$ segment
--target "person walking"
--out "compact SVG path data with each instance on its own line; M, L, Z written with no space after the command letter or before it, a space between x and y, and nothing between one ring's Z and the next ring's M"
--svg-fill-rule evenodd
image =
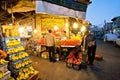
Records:
M95 59L96 49L97 45L96 44L96 39L93 33L88 33L87 37L86 38L86 44L88 57L88 65L93 65L94 59Z
M55 62L55 57L54 54L55 56L54 51L55 43L55 39L53 35L51 34L52 32L52 30L48 30L48 33L45 37L45 42L47 51L48 49L49 54L49 58L50 62Z

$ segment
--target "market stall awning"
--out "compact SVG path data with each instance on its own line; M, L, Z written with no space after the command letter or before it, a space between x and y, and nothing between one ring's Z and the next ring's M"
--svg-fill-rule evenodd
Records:
M8 24L13 22L13 19L16 24L16 22L19 22L23 24L23 23L26 23L27 24L29 22L30 23L31 20L31 17L33 17L33 15L35 13L35 3L37 2L33 0L8 0L6 1L6 0L2 0L0 2L1 5L0 5L0 24ZM26 20L23 22L24 19ZM25 21L27 21L27 23Z
M35 9L35 3L37 2L33 1L26 0L22 0L18 2L17 5L13 6L11 10L10 6L8 9L7 7L7 11L10 13L14 12L12 13L19 12L25 12L34 11Z
M42 1L37 1L36 6L36 13L46 13L58 15L65 16L69 16L77 18L85 19L87 6L88 4L81 3L74 0L42 0L44 1L40 0Z

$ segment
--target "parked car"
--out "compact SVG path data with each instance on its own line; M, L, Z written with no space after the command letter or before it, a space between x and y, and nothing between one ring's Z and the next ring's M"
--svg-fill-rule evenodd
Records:
M117 35L116 34L108 33L110 34L105 34L104 37L104 41L115 41L117 39Z
M120 46L120 38L117 38L115 41L116 45Z

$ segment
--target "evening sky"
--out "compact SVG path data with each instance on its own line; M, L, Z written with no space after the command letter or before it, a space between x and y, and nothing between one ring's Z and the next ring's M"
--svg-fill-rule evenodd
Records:
M86 14L86 19L92 23L94 25L99 25L97 26L102 27L103 26L105 21L107 22L111 22L111 19L115 17L120 16L120 0L90 0L93 2L89 5L88 6Z

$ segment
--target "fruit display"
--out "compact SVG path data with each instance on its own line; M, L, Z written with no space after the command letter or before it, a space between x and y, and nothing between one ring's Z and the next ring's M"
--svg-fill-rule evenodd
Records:
M75 36L74 34L71 38L73 40L79 40L81 43L82 39L82 36L78 35Z
M75 46L80 45L82 41L82 37L78 35L76 36L72 36L71 39L63 40L57 40L56 42L56 46Z
M76 46L80 44L81 42L78 40L74 40L71 39L67 40L60 40L56 41L56 45L59 46Z
M4 72L2 71L0 71L0 79L4 77Z
M9 62L3 59L0 59L0 65L3 65L8 63Z
M26 66L27 65L31 64L32 61L28 58L29 59L26 59L21 62L13 63L13 67L17 69L19 69Z
M21 44L19 40L16 40L12 39L14 40L10 39L12 40L7 41L7 47L16 46L17 46Z
M17 46L16 48L12 48L8 49L7 54L10 54L18 52L25 50L23 46Z
M19 32L17 32L18 28L18 26L12 25L2 25L2 28L3 34L4 32L6 37L14 36L18 36L19 34Z
M82 53L77 51L78 50L72 50L68 56L67 57L67 67L70 67L78 70L80 65L82 61Z
M56 46L61 46L61 40L56 40L56 44L55 42Z
M29 56L26 52L22 52L18 54L12 54L14 55L10 56L10 60L14 61L25 58Z
M27 80L29 79L27 78L29 78L36 73L36 70L31 66L28 67L23 69L19 71L19 75L16 80L24 80L22 79Z
M45 38L40 38L40 41L39 39L38 44L44 45L45 43Z
M35 71L32 66L32 62L29 57L28 53L25 52L25 49L22 44L20 40L20 37L16 36L12 36L11 38L10 36L6 38L7 51L6 49L7 53L7 55L8 55L6 59L9 61L8 64L8 70L12 71L11 72L11 76L14 77L15 80L24 80L22 79L27 80L33 73L34 75Z

